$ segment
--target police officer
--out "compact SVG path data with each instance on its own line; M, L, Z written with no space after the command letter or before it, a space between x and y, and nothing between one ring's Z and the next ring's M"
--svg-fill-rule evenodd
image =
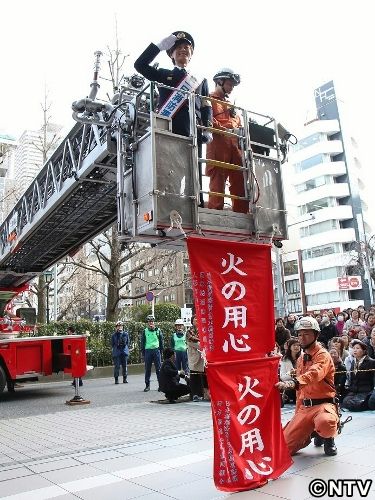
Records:
M236 112L233 106L228 99L235 86L240 85L240 75L236 73L230 68L223 68L216 73L213 78L216 86L214 92L209 95L217 101L212 101L213 121L213 127L219 129L234 132L238 132L242 125L240 116ZM227 169L215 166L211 163L207 162L206 171L206 175L210 177L209 190L216 193L224 193L226 180L229 179L230 184L229 188L230 194L241 197L245 197L244 178L242 171L238 170ZM213 140L207 147L207 159L243 166L242 155L237 137L214 133ZM249 209L249 201L232 198L232 203L233 211L243 213L247 213ZM224 196L209 195L208 208L222 210L224 206Z
M151 43L135 62L134 66L137 71L149 80L161 83L170 87L177 87L189 74L186 68L190 61L194 51L195 45L193 38L189 33L181 31L175 31L157 44ZM183 104L175 113L172 118L172 132L180 135L187 136L191 134L188 102L186 98ZM212 126L212 110L210 100L202 98L196 98L196 116L199 124L206 126ZM174 65L174 70L160 68L156 68L150 64L161 51L166 50ZM160 87L159 92L159 101L158 106L159 110L163 107L170 98L174 91L166 88ZM193 90L198 94L202 96L208 96L209 93L207 80L205 79ZM201 138L201 142L207 143L212 140L212 135L209 131L204 131Z
M171 347L175 353L175 363L178 370L183 370L187 376L189 372L187 350L187 344L186 333L184 330L184 324L182 319L176 319L175 324L175 331L171 338Z
M123 323L119 321L116 324L116 329L112 336L111 342L112 344L112 354L114 365L114 374L115 384L119 384L119 378L120 366L122 367L123 383L128 383L127 378L127 363L129 352L129 335L127 331L123 331Z
M316 446L324 445L324 451L326 455L333 456L337 454L337 450L334 440L337 431L339 420L336 403L336 393L334 385L335 368L330 354L316 341L321 329L315 318L309 317L304 317L296 322L295 329L302 348L305 353L297 359L296 373L292 381L278 382L275 386L281 391L288 389L297 389L296 409L294 417L287 424L284 429L284 438L292 456L311 442L311 435L315 436L314 442Z
M154 316L150 315L146 317L148 325L143 331L141 337L141 352L144 359L145 367L145 387L144 392L148 392L150 389L150 380L152 364L153 362L154 364L157 377L159 384L159 377L161 365L161 354L163 350L163 338L162 333L159 328L155 327L155 320Z

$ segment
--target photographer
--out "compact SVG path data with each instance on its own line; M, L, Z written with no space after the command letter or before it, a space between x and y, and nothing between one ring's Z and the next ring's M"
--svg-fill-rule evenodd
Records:
M122 367L123 383L128 383L127 378L127 361L129 353L129 335L127 331L123 331L123 326L122 322L117 322L115 331L112 335L111 344L112 342L112 354L114 365L114 374L115 384L119 384L119 380L120 364Z
M190 394L190 387L188 384L189 380L186 376L184 370L177 370L175 363L175 353L173 349L167 348L163 350L164 360L161 367L159 379L160 390L165 393L165 396L170 403L174 403L178 398L184 395ZM185 378L187 384L182 384L179 382L180 378Z

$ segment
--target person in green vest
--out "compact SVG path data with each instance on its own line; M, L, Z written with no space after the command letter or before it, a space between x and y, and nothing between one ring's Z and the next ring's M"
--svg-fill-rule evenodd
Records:
M184 330L184 324L182 319L176 319L175 324L175 330L171 338L171 347L175 353L175 363L178 370L183 370L187 376L189 373L188 359L187 350L188 346L187 345L186 333Z
M157 378L159 384L159 377L161 365L161 354L163 350L163 335L159 328L155 327L155 320L154 316L150 315L147 318L147 326L142 333L141 338L141 351L145 365L145 387L144 392L148 392L150 389L150 380L152 363L154 363Z

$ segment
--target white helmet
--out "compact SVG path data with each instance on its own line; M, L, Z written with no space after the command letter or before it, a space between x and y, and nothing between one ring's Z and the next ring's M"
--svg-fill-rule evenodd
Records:
M307 317L303 317L296 321L294 328L294 331L297 332L301 330L314 330L320 333L320 328L318 323L316 319L310 316L305 316Z
M224 80L229 79L233 81L235 86L239 85L241 81L240 76L237 72L236 74L231 68L226 67L221 69L214 75L213 80L216 83L221 80Z
M184 323L182 319L176 319L175 324L176 325L184 325Z

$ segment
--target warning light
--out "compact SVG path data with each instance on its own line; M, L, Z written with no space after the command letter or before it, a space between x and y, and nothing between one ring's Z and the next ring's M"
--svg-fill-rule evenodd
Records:
M153 220L153 212L151 211L144 213L143 217L146 222L149 222Z

